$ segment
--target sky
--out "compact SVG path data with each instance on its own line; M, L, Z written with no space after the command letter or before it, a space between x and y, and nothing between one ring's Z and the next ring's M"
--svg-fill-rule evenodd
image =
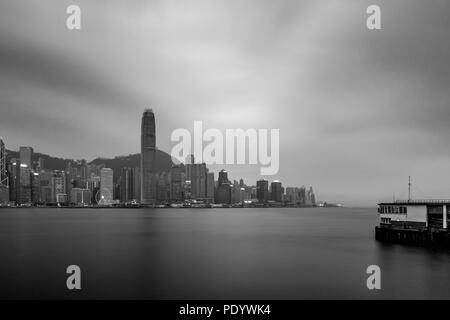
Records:
M313 186L319 200L354 205L374 205L379 201L406 198L408 175L413 178L413 196L417 198L450 198L450 2L446 0L370 0L312 0L272 0L44 1L3 0L0 4L0 133L9 149L17 150L20 145L31 145L36 151L60 157L91 160L97 157L111 157L140 152L140 118L145 107L155 111L157 147L169 153L176 143L170 140L171 133L178 128L193 130L194 120L203 121L204 128L231 129L280 129L280 170L276 175L263 178L281 180L284 186ZM260 178L258 165L225 165L231 179L243 178L250 185ZM66 9L71 3L81 7L81 30L68 30ZM377 4L381 9L381 30L367 30L367 6Z

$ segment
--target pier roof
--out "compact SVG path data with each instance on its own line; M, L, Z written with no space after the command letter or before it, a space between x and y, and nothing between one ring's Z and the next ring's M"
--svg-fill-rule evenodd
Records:
M425 199L421 200L397 200L393 202L378 203L380 204L378 205L404 205L411 206L418 205L422 206L427 205L449 205L450 207L450 199Z

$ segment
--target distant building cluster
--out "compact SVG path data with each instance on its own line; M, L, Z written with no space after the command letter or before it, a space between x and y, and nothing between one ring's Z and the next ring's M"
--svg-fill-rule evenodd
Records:
M139 167L124 167L115 172L104 165L88 164L85 160L69 162L64 170L56 170L46 169L43 158L33 162L33 147L20 147L18 158L11 158L7 161L4 141L0 138L0 205L10 204L18 206L38 205L55 206L185 206L193 207L212 206L293 206L316 206L316 199L312 187L290 187L284 188L281 182L277 180L270 182L264 179L256 181L256 185L246 185L242 179L231 181L226 170L221 170L216 181L214 172L210 172L205 163L196 163L194 156L189 156L184 164L172 165L169 172L155 172L156 152L155 117L152 109L146 109L142 115L141 130L141 154ZM114 174L118 174L118 179L114 179Z
M88 206L94 204L101 204L110 205L115 203L114 196L113 171L103 165L97 165L89 164L84 160L75 163L69 162L65 170L53 170L45 168L44 160L40 157L38 161L32 161L33 155L33 148L29 147L20 147L19 158L11 158L7 163L5 152L4 143L2 139L0 141L1 158L2 164L1 169L0 204L4 204L11 203L15 205L83 205Z

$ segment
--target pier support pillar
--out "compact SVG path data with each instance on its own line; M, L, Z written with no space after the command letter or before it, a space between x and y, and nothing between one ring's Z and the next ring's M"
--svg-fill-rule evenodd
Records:
M444 205L443 208L443 228L447 229L447 205Z

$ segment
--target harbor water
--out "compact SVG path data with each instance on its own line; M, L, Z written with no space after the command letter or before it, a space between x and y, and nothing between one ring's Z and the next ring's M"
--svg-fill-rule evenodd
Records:
M117 299L450 299L450 251L376 242L373 230L378 223L377 208L276 208L254 209L114 209L4 208L0 210L0 298ZM66 286L66 270L69 265L78 265L81 269L81 290L69 291ZM368 290L366 268L374 264L381 268L381 290Z

